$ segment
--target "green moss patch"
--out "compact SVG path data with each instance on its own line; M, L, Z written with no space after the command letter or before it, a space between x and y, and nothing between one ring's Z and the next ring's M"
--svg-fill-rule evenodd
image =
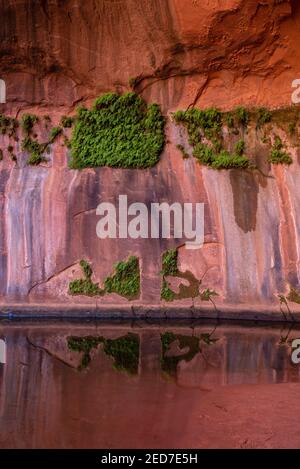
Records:
M61 127L54 127L51 129L50 136L50 141L53 142L58 136L62 134L63 130L63 128Z
M102 296L105 294L105 290L101 289L97 283L92 283L91 277L93 272L91 267L89 263L85 260L81 260L80 263L84 277L85 278L76 279L69 284L69 293L72 295L100 296Z
M161 368L163 372L173 378L176 376L178 363L183 360L187 362L191 361L197 354L202 352L201 347L201 342L207 345L213 345L220 339L212 337L216 329L215 327L211 333L201 333L199 337L187 335L175 334L172 332L167 331L161 335L161 343L162 347L161 360ZM175 356L169 354L171 345L176 341L178 341L178 346L180 350L187 348L189 349L185 352Z
M219 295L215 292L216 291L209 288L207 288L200 292L200 295L201 301L212 301L212 297L217 296Z
M131 92L120 96L115 93L108 93L103 95L96 100L92 109L80 108L78 111L71 142L71 168L79 169L89 167L99 167L104 166L126 168L146 168L154 166L159 160L160 155L164 147L165 140L164 129L164 119L157 104L146 105L142 98Z
M137 298L140 292L140 275L139 262L138 257L132 256L126 261L119 262L115 266L115 274L105 279L104 285L106 293L116 293L126 298L131 300Z

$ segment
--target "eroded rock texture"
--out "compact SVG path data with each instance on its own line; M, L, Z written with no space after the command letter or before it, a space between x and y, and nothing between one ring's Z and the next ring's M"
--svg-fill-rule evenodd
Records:
M102 298L69 297L68 283L80 274L78 263L82 257L92 263L94 280L100 282L111 273L113 264L131 254L138 256L142 267L141 294L137 304L160 304L160 254L177 243L170 240L99 240L96 235L96 206L103 201L114 201L119 194L127 194L130 202L205 202L205 246L199 250L179 249L180 269L190 271L203 281L202 285L217 290L219 304L233 305L238 309L244 305L273 308L277 303L276 295L287 291L290 284L297 287L299 280L299 168L297 148L293 150L293 165L266 166L265 171L247 172L236 170L218 172L198 165L193 158L184 160L174 145L182 140L181 130L168 120L167 128L168 143L158 165L150 170L128 170L103 168L78 171L67 169L68 153L59 140L52 146L49 164L33 167L26 166L26 156L17 142L17 163L12 162L5 150L0 172L0 296L2 304L26 303L69 304L128 304L127 300L110 294ZM50 115L55 124L63 114L72 114L79 103L89 105L100 93L112 90L119 92L129 90L129 80L147 102L159 102L166 117L172 111L194 105L198 107L216 106L228 111L238 104L271 107L291 105L292 80L299 78L300 5L298 1L270 0L77 0L23 1L1 0L0 72L7 85L7 104L0 104L0 112L19 117L24 111ZM260 143L254 132L251 138L253 149L260 154ZM0 145L5 149L9 143L7 136L0 136ZM191 300L184 300L182 304L191 305Z

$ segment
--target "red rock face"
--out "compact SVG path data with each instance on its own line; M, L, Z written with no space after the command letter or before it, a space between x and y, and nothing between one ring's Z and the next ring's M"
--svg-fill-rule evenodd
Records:
M192 157L184 161L175 146L182 138L179 128L167 121L167 144L158 166L148 170L130 170L103 168L78 171L67 169L68 152L59 141L52 147L49 164L33 168L26 165L26 156L17 144L18 163L12 163L6 153L0 165L0 296L2 305L23 304L62 304L69 306L129 305L128 301L114 294L102 298L72 297L68 294L69 282L80 275L79 260L83 258L92 263L94 280L100 282L111 273L113 264L131 254L139 256L141 267L141 295L134 305L160 305L161 253L177 244L171 240L99 240L96 235L96 206L103 201L113 201L120 194L127 194L130 202L205 202L205 245L199 250L179 249L180 270L190 270L198 278L203 278L202 286L215 289L218 293L217 304L235 309L251 308L271 310L278 306L276 294L287 291L289 284L298 286L299 278L299 166L295 149L293 165L268 168L268 177L236 170L217 172L197 164ZM239 104L271 107L291 105L292 80L299 78L300 5L298 1L204 0L108 0L19 2L2 0L0 6L2 28L0 32L0 74L7 84L7 104L0 104L0 112L19 117L24 111L50 115L55 125L63 114L72 114L78 104L90 104L97 95L111 90L121 92L129 90L129 78L135 78L135 90L148 102L159 102L166 117L172 111L192 105L199 107L215 106L227 110ZM193 300L182 300L172 304L191 306ZM0 136L0 147L7 148L7 136ZM259 145L254 132L252 139L253 149ZM193 305L202 306L200 299L196 299Z

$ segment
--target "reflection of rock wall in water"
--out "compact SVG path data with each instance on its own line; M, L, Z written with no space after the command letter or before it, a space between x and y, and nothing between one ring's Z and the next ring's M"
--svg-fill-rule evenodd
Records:
M188 363L180 362L175 381L161 373L161 333L169 331L179 334L199 336L212 331L212 327L196 326L192 331L189 327L167 328L150 327L129 329L124 326L100 326L62 325L28 326L1 326L1 336L6 339L8 350L8 363L0 368L0 443L1 447L68 447L76 445L81 447L118 446L118 438L125 439L129 446L134 446L135 438L146 439L147 429L151 428L151 434L164 432L162 426L167 418L168 428L171 420L175 428L181 433L190 420L197 417L197 409L207 394L227 385L248 384L269 384L292 381L299 382L299 366L291 366L289 346L278 346L281 332L274 329L262 329L218 327L213 336L219 339L215 344L206 347ZM101 336L112 339L123 336L130 331L140 336L140 363L138 375L134 376L112 369L112 359L99 350L92 354L92 360L88 369L77 371L80 355L68 350L66 337L71 336ZM134 427L131 438L128 428L129 420ZM169 428L170 438L176 438ZM290 335L295 338L298 333L294 331ZM108 435L114 435L113 444ZM143 415L143 424L139 421Z
M249 305L266 306L271 310L277 302L276 293L285 291L289 282L296 286L299 280L299 262L298 249L300 228L297 214L300 206L297 149L293 153L294 165L267 168L268 178L239 171L217 172L197 165L193 159L183 160L174 143L180 141L179 129L169 124L167 130L168 143L161 161L156 167L146 171L113 170L106 168L79 172L68 170L66 150L58 142L52 147L49 167L29 167L25 165L26 157L17 142L17 164L13 163L5 150L0 172L0 298L3 304L32 303L78 305L129 304L115 294L98 300L83 297L75 299L67 295L68 283L79 274L78 262L82 257L92 262L95 280L100 282L110 273L115 262L134 254L140 258L142 269L141 297L136 303L158 305L160 300L160 255L175 243L156 240L99 240L96 236L96 207L100 201L113 201L118 194L128 194L129 201L205 202L205 247L198 251L179 250L180 270L189 270L200 279L204 274L203 287L214 288L220 295L218 302L239 308ZM214 105L228 110L239 104L273 107L291 104L291 84L298 74L299 7L296 1L266 2L257 6L256 2L237 0L202 2L186 0L140 0L84 2L37 2L26 0L22 8L13 0L1 2L0 8L3 27L0 33L1 76L7 83L7 104L0 104L0 112L16 115L29 110L42 116L49 113L55 126L63 114L72 113L78 104L88 104L98 95L109 90L124 91L129 89L128 80L134 78L135 90L149 102L158 101L165 113L192 105L203 107ZM0 146L5 149L9 144L8 136L0 136ZM253 145L260 153L259 141L253 136ZM188 299L183 304L192 305Z

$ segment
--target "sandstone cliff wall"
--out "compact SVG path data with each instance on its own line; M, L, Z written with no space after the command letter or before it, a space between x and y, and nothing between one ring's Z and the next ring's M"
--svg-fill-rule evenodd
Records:
M68 151L59 140L52 146L48 163L33 167L26 165L27 156L17 141L17 162L12 161L5 149L10 144L7 136L0 136L0 146L5 150L0 170L0 300L3 305L21 304L108 305L129 305L128 300L113 294L101 298L73 297L68 294L69 282L80 275L79 260L85 258L93 265L93 281L101 282L111 273L113 264L133 253L141 260L141 295L132 305L160 305L161 253L177 244L173 240L99 240L96 235L96 208L100 201L112 201L120 194L128 194L129 201L205 202L205 246L199 250L179 249L179 264L182 271L189 270L198 278L203 278L202 286L219 292L216 301L220 308L225 305L238 309L247 307L278 309L277 293L287 293L290 285L297 287L299 282L300 188L299 157L297 147L293 147L293 165L267 166L265 173L246 173L240 170L216 171L199 165L193 158L183 159L175 145L181 141L180 129L168 119L166 129L167 143L160 162L153 168L146 170L129 170L105 168L74 170L68 168ZM292 81L299 78L300 5L298 1L252 0L76 0L22 1L0 0L0 74L7 84L7 103L0 105L0 112L17 118L26 111L49 116L57 124L61 116L72 114L79 104L89 105L99 94L112 90L120 93L129 90L129 80L134 78L134 88L146 101L159 103L166 117L179 108L216 106L226 111L238 105L274 107L291 105ZM172 304L203 306L201 299L176 301ZM253 131L251 147L260 155L260 143Z

